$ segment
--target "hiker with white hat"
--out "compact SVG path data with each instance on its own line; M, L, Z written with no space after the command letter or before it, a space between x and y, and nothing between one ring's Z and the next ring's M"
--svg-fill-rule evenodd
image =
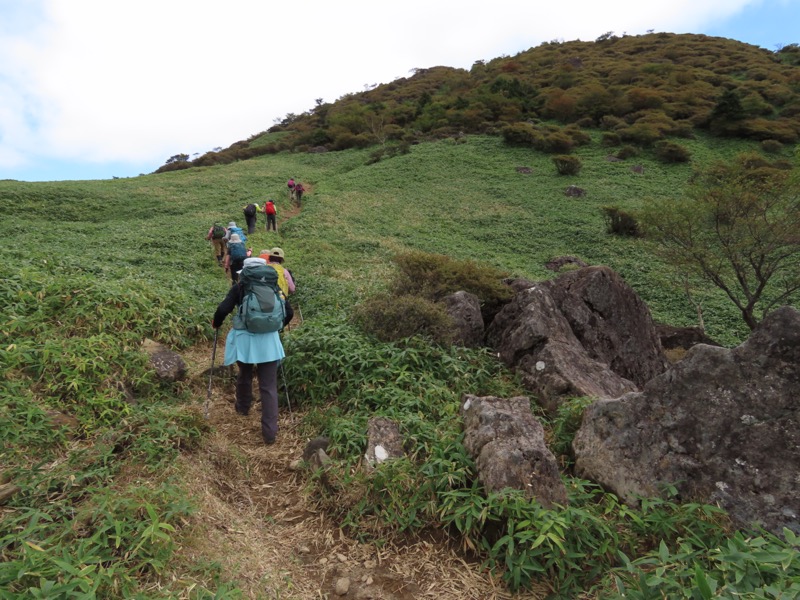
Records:
M224 264L226 273L230 274L232 285L238 281L238 272L243 268L244 262L247 257L247 251L244 243L238 233L233 233L230 237L226 246L226 252Z

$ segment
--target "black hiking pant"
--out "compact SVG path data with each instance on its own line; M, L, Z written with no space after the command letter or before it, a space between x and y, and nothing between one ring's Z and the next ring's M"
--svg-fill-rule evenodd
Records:
M261 363L255 365L237 362L239 372L237 376L235 410L241 414L248 414L253 402L253 371L256 371L258 378L258 386L262 410L261 415L261 429L262 437L267 444L274 443L278 432L278 407L277 374L280 361Z
M249 216L245 215L248 230L247 233L250 234L254 233L256 228L257 222L257 215Z
M269 231L271 225L272 230L276 232L276 215L272 214L267 214L266 217L266 231Z

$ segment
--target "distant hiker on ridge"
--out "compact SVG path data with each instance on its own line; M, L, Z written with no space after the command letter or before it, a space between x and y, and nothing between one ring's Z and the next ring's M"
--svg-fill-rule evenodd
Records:
M301 205L302 196L305 190L304 186L299 182L295 184L294 192L297 206L300 207Z
M264 206L264 210L266 218L266 231L268 232L270 229L270 225L272 226L272 230L277 232L276 221L277 211L274 203L271 199L266 202Z
M290 178L287 183L287 185L289 192L289 196L290 202L294 201L295 195L295 182L293 178Z

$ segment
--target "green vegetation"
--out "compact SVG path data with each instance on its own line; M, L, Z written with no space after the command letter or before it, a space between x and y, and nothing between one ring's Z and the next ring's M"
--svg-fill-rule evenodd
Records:
M414 75L359 93L345 95L332 103L318 99L313 108L301 114L290 113L268 131L224 149L217 149L191 161L167 162L160 171L228 163L289 150L299 151L323 147L330 151L377 146L377 160L392 147L467 134L499 134L510 144L564 155L587 142L588 129L601 128L609 134L609 139L645 149L669 138L691 138L698 128L717 136L792 144L800 140L800 111L797 43L773 52L728 39L686 34L653 33L636 36L608 34L592 42L547 42L513 56L476 62L469 71L445 67L418 69ZM663 148L664 161L686 161L689 149Z
M0 214L7 231L0 253L0 478L21 488L0 506L0 598L41 597L237 598L243 594L215 562L186 566L176 552L196 534L191 516L196 507L175 459L206 444L209 432L191 382L168 385L155 379L140 346L146 336L181 350L209 341L211 313L228 288L204 238L213 221L241 220L244 204L272 197L279 207L279 239L297 283L304 324L285 334L287 383L309 433L328 435L334 460L328 472L313 474L309 493L354 536L377 542L434 529L457 539L464 553L516 589L542 581L563 598L788 598L800 594L798 542L793 533L732 532L726 516L712 506L647 498L635 509L572 474L571 442L588 399L573 399L552 419L535 409L563 469L570 505L547 510L515 493L484 494L461 440L459 409L462 393L505 396L525 394L518 380L488 352L432 343L446 326L419 306L462 287L482 298L487 311L506 300L496 280L507 275L537 280L554 276L544 265L553 258L568 255L613 268L637 291L660 323L695 325L695 303L702 303L707 335L728 346L740 343L750 331L725 293L689 275L692 297L647 236L609 234L639 231L634 217L647 200L681 207L693 172L749 151L770 164L789 162L792 141L779 134L793 123L797 81L792 48L776 56L739 48L729 57L730 43L694 36L682 47L668 33L634 38L604 36L602 55L590 43L548 44L517 57L476 64L470 74L441 68L315 109L237 147L252 150L251 160L172 161L176 172L109 181L44 183L0 182ZM370 475L357 467L365 451L367 419L378 414L397 420L406 441L407 457L378 466ZM747 140L690 130L677 147L655 144L664 136L683 135L693 101L711 113L722 85L735 79L740 94L714 110L714 129L764 127L764 135ZM406 125L431 133L470 123L513 126L520 114L564 120L508 130L508 136L467 135L404 146ZM567 139L580 172L559 176L550 153ZM297 176L309 189L301 212L294 212L285 193L287 176ZM752 93L767 88L784 102L768 122ZM283 152L299 141L350 148L340 152ZM276 245L262 223L247 242L256 251ZM625 161L608 161L609 146L622 145L616 156L637 156L639 174ZM619 89L594 86L588 73L604 73ZM571 182L587 191L581 198L564 195ZM399 318L410 320L412 328L391 330ZM618 107L631 105L639 116L634 121ZM369 147L380 137L387 145L383 153ZM76 420L62 427L52 411ZM577 129L563 123L590 118ZM533 66L539 80L522 77ZM363 323L384 326L368 333ZM800 306L796 292L786 300Z
M719 163L696 175L685 199L668 202L661 201L649 204L642 214L651 238L659 241L659 251L670 261L686 271L695 273L723 291L740 311L744 321L752 330L771 308L785 304L800 288L800 191L796 178L790 181L787 172L758 155L744 154L732 163Z

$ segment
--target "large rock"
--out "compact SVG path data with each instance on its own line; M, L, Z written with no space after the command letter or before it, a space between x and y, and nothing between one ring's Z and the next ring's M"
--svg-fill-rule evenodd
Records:
M569 324L572 331L591 358L609 366L614 373L633 382L640 387L655 376L664 372L668 366L651 313L646 305L630 286L614 271L604 266L590 266L563 275L543 283L550 291L558 308Z
M442 302L447 312L453 320L455 327L454 342L467 347L480 347L483 343L485 330L479 298L473 294L463 291L458 291L443 298Z
M566 505L568 501L565 487L560 477L557 461L544 442L544 430L530 411L530 399L526 397L517 397L509 399L464 395L461 410L464 421L464 446L475 460L479 479L488 491L497 491L507 488L522 490L529 497L534 498L547 508L555 504Z
M588 396L613 398L637 389L635 384L612 371L607 364L593 358L573 332L568 321L557 306L548 286L538 283L517 293L512 301L500 311L487 330L487 343L497 350L500 358L520 374L523 385L536 395L538 402L550 412L555 412L561 398L567 396Z
M800 364L800 311L785 306L768 315L747 341L733 350L697 344L672 369L650 381L641 392L627 394L618 399L598 401L587 409L573 444L578 476L596 481L628 502L636 502L636 496L657 496L664 484L675 484L682 498L721 504L739 525L759 524L777 533L785 526L800 534Z
M142 344L143 350L147 352L150 358L150 366L154 369L156 374L160 379L171 382L179 381L185 378L187 371L187 365L182 357L164 345L151 339L145 339Z

